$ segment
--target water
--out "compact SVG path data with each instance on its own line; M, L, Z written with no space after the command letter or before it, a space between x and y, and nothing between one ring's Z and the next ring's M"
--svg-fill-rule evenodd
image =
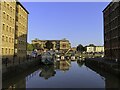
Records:
M30 72L28 71L27 71L28 73L24 75L25 74L21 74L21 75L17 77L17 76L9 80L4 81L3 86L7 88L107 88L109 87L114 88L118 88L120 83L119 82L117 77L109 75L105 73L105 76L103 73L103 76L99 74L92 70L88 67L82 62L76 61L73 62L69 61L59 61L61 62L56 62L55 65L41 65L37 67L33 70L31 68Z

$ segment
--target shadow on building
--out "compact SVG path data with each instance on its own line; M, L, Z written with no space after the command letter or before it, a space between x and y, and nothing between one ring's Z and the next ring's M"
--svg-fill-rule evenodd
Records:
M23 63L28 59L27 56L27 34L24 34L22 35L18 37L17 38L17 34L15 37L14 44L14 46L12 46L5 48L3 45L2 48L2 62L3 68L6 67L19 64L22 63ZM4 46L4 41L3 44Z

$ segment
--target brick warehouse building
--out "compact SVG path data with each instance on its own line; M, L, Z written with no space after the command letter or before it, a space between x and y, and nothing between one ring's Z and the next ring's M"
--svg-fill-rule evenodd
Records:
M14 58L12 57L19 58L26 58L27 52L26 53L27 47L27 40L28 24L28 14L29 14L27 10L25 9L21 3L16 0L12 0L12 2L6 0L2 0L2 2L0 2L0 12L1 12L0 16L1 24L0 22L1 29L0 36L2 40L0 41L2 42L1 47L1 51L2 51L1 55L3 59L6 58L10 59L11 60Z
M105 54L105 58L109 60L118 60L120 63L120 1L118 2L112 2L103 10L104 22L104 40Z
M36 43L40 44L41 48L44 49L45 49L44 46L45 48L45 43L48 41L52 42L53 46L54 51L55 50L59 49L60 50L67 50L71 48L71 42L70 44L69 40L63 39L61 40L32 40L32 44L36 44Z

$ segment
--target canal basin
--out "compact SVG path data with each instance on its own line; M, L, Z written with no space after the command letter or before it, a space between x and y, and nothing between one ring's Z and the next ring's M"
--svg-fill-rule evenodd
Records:
M94 71L88 67L82 62L76 61L72 62L69 60L67 61L61 61L57 62L53 65L41 65L37 66L37 68L32 71L34 72L29 73L22 77L17 77L13 79L9 80L5 80L3 83L3 87L6 88L12 88L10 87L19 88L104 88L109 87L118 88L120 83L119 84L118 77L107 75L109 76L108 78L100 75L100 74Z

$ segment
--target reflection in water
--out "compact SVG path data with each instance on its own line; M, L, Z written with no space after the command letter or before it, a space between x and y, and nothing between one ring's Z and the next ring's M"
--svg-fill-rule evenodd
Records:
M84 64L84 62L79 60L77 60L77 63L79 67L82 67Z
M15 88L23 88L21 89L25 90L26 86L26 82L31 79L34 75L38 73L37 70L39 69L38 65L37 67L35 67L31 69L29 69L21 74L21 73L19 74L15 74L14 77L4 80L2 80L2 86L3 88L7 88L11 90ZM9 75L10 75L10 74L9 73Z
M26 72L19 75L16 75L16 77L12 78L9 80L7 80L3 81L3 87L6 88L73 88L71 87L76 88L113 88L111 87L115 88L119 86L120 82L118 82L118 78L114 76L109 75L104 72L100 73L99 70L98 70L91 68L91 69L84 64L84 62L76 61L78 62L72 62L69 60L65 60L63 61L57 61L53 64L55 65L41 65L38 67L34 69L34 68L27 71ZM63 73L59 71L64 71L62 72L68 71L65 73Z
M106 72L103 71L99 68L95 68L89 64L88 66L87 62L85 65L91 69L93 70L100 75L105 82L105 88L109 88L107 89L112 88L120 88L120 81L118 76L115 76Z
M56 72L55 69L58 69L64 71L64 72L69 70L70 64L71 66L71 62L68 60L61 60L63 61L58 61L53 64L55 65L42 65L40 68L41 71L39 75L40 77L44 77L45 80L46 78L46 80L50 78L51 77L55 76Z
M69 70L69 68L71 65L71 61L69 60L60 60L62 61L55 62L54 66L55 64L55 69L64 71L64 72Z
M54 69L54 65L44 65L42 66L41 67L41 71L39 75L40 77L44 77L44 79L47 79L51 77L55 76L56 72Z

